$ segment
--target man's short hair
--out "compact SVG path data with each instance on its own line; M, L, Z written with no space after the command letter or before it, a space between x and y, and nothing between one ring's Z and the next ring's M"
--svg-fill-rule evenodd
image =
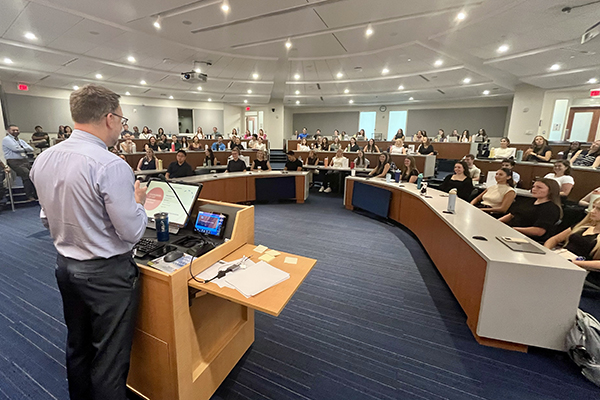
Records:
M71 93L70 100L70 105L71 115L74 122L82 124L94 123L98 122L108 114L114 112L119 106L119 101L120 95L106 88L97 85L89 84Z
M185 150L181 149L177 151L177 154L181 153L185 156L187 156L187 154Z
M469 158L473 160L475 160L475 156L472 154L468 154L464 157L467 158Z
M9 130L13 127L19 128L18 127L18 126L14 124L9 124L7 128Z
M295 155L294 151L291 150L286 153L288 155L295 156Z
M502 165L504 163L509 163L513 168L515 165L515 161L512 159L508 158L504 158L502 161Z
M39 129L43 129L42 126L38 125L34 127L34 129L38 129L39 127Z

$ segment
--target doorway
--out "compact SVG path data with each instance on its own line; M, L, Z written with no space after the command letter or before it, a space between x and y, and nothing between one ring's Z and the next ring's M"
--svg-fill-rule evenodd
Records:
M246 119L246 129L248 129L249 130L251 134L253 134L257 133L258 129L258 120L257 116L248 116L247 114Z
M178 115L178 121L179 133L194 133L193 124L193 110L189 109L177 109Z
M600 108L596 107L586 107L584 108L571 108L569 114L566 130L565 140L569 141L592 142L596 140L600 118Z

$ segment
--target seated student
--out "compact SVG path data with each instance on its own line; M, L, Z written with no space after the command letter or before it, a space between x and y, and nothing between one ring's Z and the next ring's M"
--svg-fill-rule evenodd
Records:
M568 197L575 183L573 178L571 175L571 169L570 162L566 160L559 160L554 163L554 173L548 173L544 178L554 179L559 183L560 187L560 197Z
M232 139L230 143L231 150L236 149L238 149L240 153L240 155L244 148L239 137L236 137Z
M548 239L544 244L545 248L554 249L562 243L564 243L563 248L574 254L576 256L585 258L584 260L574 259L568 259L574 264L584 269L593 272L587 276L593 283L598 284L600 269L600 240L597 239L600 232L600 197L594 201L592 210L588 214L579 224L572 228L568 228L562 232Z
M583 207L588 207L592 198L592 196L597 195L599 195L600 197L600 187L597 188L593 190L585 196L579 201L579 205Z
M7 173L10 173L10 168L7 166L0 160L0 204L1 204L7 200L5 200L6 190L4 186L4 182Z
M303 132L297 135L297 139L300 139L298 140L305 138L307 138L308 134L307 132L307 128L305 126L302 131Z
M539 135L534 138L532 143L532 147L526 150L524 154L524 161L528 161L549 162L552 156L552 150L548 143L547 139L540 135Z
M67 139L71 136L72 132L72 128L70 126L66 125L65 124L64 131L64 138Z
M152 149L154 151L159 151L159 146L157 141L155 137L153 136L151 136L146 145L147 147Z
M231 152L231 155L232 159L230 159L227 165L226 172L242 172L247 170L247 168L246 164L244 160L240 158L240 152L238 148L234 148Z
M257 158L253 161L251 169L253 171L270 171L272 170L271 166L269 162L266 158L265 156L265 152L261 150L257 151Z
M223 144L223 137L221 136L217 136L217 142L214 142L211 147L212 150L215 151L225 151L227 148L225 144L224 142Z
M321 141L320 140L320 145L318 149L320 151L330 151L330 146L327 137L323 137ZM319 138L322 136L318 136Z
M257 143L254 148L256 150L261 150L267 153L266 144L264 143L264 139L265 140L263 136L258 136L258 140Z
M473 184L469 172L467 164L465 161L457 161L454 166L454 175L447 175L440 187L441 191L448 192L452 189L457 189L457 193L458 197L468 202L473 190Z
M168 151L170 147L169 142L166 135L164 133L159 136L159 140L157 143L157 145L159 149L159 151Z
M570 143L570 145L569 149L563 152L559 152L558 156L563 159L566 160L571 160L576 153L581 150L581 143L578 141L574 141Z
M338 171L329 171L325 174L324 185L320 188L319 192L329 193L332 191L331 187L333 183L339 180L340 172ZM347 168L349 163L348 162L348 158L344 157L342 149L337 149L336 156L332 158L330 166L336 168Z
M38 125L34 128L35 130L31 137L32 145L37 148L42 149L50 147L50 143L49 136L48 134L44 132L42 127Z
M314 149L310 149L309 152L307 159L306 165L318 165L319 163L319 159L315 150Z
M206 148L204 152L205 153L205 157L203 163L204 166L214 166L218 164L218 162L211 148Z
M267 140L267 135L262 128L260 129L259 130L258 137L264 139L262 140Z
M412 141L420 143L424 142L423 141L424 136L421 130L420 130L415 134L413 135L412 140Z
M369 159L365 158L365 155L363 151L359 149L358 152L357 156L354 160L355 168L364 168L364 169L368 168L370 163Z
M425 136L424 136L422 140L422 142L417 149L417 152L422 155L426 155L431 154L434 152L434 148L429 138Z
M402 139L397 139L394 141L394 145L390 147L390 154L401 154L403 155L407 153L407 151L405 147Z
M570 163L574 166L580 166L596 168L600 166L600 140L595 140L590 146L589 150L579 150L572 158Z
M379 178L385 177L390 170L390 157L388 153L384 152L379 155L377 166L367 175L372 177Z
M119 147L121 152L129 154L132 154L136 152L136 145L132 140L131 135L127 134L124 137L125 141L121 143L120 143Z
M496 184L487 187L481 194L471 201L471 204L482 209L482 210L491 214L504 215L513 203L516 197L516 192L514 188L514 182L512 178L512 172L510 169L502 168L496 172L495 178L496 180Z
M515 171L514 170L515 163L514 159L503 159L501 163L502 167L502 168L506 168L511 170L512 172L512 177L516 187L520 180L520 174L519 174Z
M298 143L296 151L309 151L310 149L306 138L302 138L300 142Z
M395 135L393 139L395 140L400 139L404 140L405 138L405 136L402 129L400 128Z
M322 136L315 136L315 142L314 142L309 146L312 148L316 150L316 151L320 151L322 146L323 138Z
M186 150L190 150L189 147L188 137L184 135L181 137L180 144L180 148Z
M489 145L490 141L485 129L481 128L476 135L471 138L471 142L478 143L477 148L477 158L485 158L489 157L490 153Z
M173 161L168 167L166 175L165 174L166 179L181 178L194 175L194 172L191 166L186 161L187 154L185 150L179 150L176 155L176 161Z
M460 136L459 141L462 142L469 142L471 141L471 137L469 131L470 130L464 130L462 134Z
M371 138L363 149L364 152L367 153L379 153L381 152L379 148L375 143L374 139Z
M259 145L258 136L257 134L252 134L254 135L251 135L250 139L248 142L248 149L257 149L258 145Z
M192 140L192 141L189 146L189 150L196 151L198 151L202 149L202 147L203 147L201 143L198 135L195 135Z
M419 173L418 169L416 167L416 162L413 156L407 156L404 160L403 164L401 168L401 175L400 179L405 182L414 183L417 181Z
M447 142L448 140L448 139L443 129L439 129L438 131L438 135L435 137L434 141L437 142Z
M146 155L140 159L137 165L136 171L150 170L154 170L157 169L156 166L156 158L154 154L154 150L152 148L148 147L146 149Z
M459 142L460 140L460 136L457 130L455 128L450 135L450 137L456 137Z
M356 139L354 137L350 137L350 142L347 147L347 151L352 152L357 152L360 150L360 146L357 143Z
M287 155L288 160L285 165L284 168L285 171L302 171L302 167L303 167L302 161L297 158L296 157L294 152L290 150L286 153Z
M492 148L491 152L493 153L493 158L501 158L499 159L513 158L516 152L516 148L512 148L508 147L510 145L510 141L507 137L503 137L500 141L500 148Z
M333 138L333 142L330 146L330 151L336 151L341 148L341 143L338 135Z
M473 182L479 182L481 173L481 170L477 167L476 167L474 163L475 157L473 154L469 154L464 157L464 159L468 167L469 175L471 178Z
M559 184L554 179L540 178L535 181L531 190L533 198L527 199L514 204L509 208L508 213L498 220L504 222L518 231L536 241L543 243L552 235L552 229L562 217L562 213Z
M178 151L182 149L182 147L180 142L176 135L171 135L170 142L171 140L171 144L169 150L171 150Z

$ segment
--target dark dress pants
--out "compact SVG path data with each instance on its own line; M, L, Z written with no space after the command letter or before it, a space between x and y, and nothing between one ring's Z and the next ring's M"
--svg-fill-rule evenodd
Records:
M8 166L22 179L27 198L37 198L35 188L32 182L29 177L31 167L28 159L8 159L7 162Z
M126 382L129 369L130 355L139 299L139 269L129 253L106 259L79 261L58 255L57 260L56 277L63 301L64 316L68 331L66 355L70 400L126 400Z

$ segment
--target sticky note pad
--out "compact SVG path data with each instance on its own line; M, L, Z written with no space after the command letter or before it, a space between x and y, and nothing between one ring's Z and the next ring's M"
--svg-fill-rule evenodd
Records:
M273 250L267 250L265 253L270 255L274 257L275 257L281 254L280 252Z
M291 264L297 264L298 259L294 257L285 257L284 263Z
M263 253L266 249L267 251L268 247L261 245L258 246L254 248L254 252Z
M267 254L263 254L259 259L260 260L267 262L267 263L273 260L275 257L271 255Z

